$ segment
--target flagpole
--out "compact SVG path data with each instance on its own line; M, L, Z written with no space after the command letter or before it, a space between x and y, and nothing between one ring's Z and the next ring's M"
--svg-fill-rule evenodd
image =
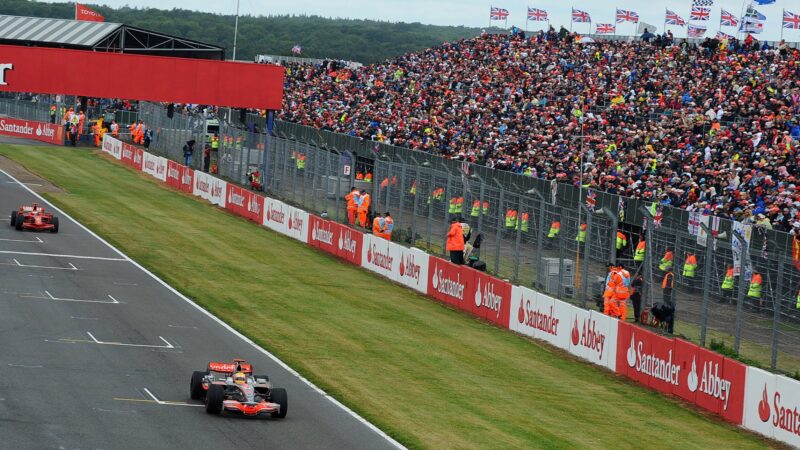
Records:
M74 7L74 14L75 18L74 20L78 21L78 3L76 0Z
M235 26L233 46L233 51L232 60L236 60L237 39L238 35L239 8L240 2L241 1L237 0L236 5L236 11Z
M742 7L740 13L739 19L740 21L739 26L737 29L737 40L741 38L740 37L742 33L742 29L744 25L744 17L745 5L747 1L748 0L743 0Z
M574 18L574 8L573 6L571 14L570 27L570 34L572 33Z
M780 41L783 41L784 28L785 16L785 9L782 10L781 22L781 26Z

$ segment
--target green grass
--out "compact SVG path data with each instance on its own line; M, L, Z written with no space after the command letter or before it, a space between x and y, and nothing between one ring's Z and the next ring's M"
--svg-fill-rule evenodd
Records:
M675 448L763 448L771 443L609 373L577 360L563 352L491 326L280 235L233 216L192 197L174 191L90 151L1 145L0 152L64 189L65 193L48 195L49 199L191 298L262 345L344 403L406 445L423 448Z

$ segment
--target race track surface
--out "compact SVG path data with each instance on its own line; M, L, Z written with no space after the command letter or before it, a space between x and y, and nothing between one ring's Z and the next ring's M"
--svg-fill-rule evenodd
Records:
M310 386L281 364L181 296L60 212L61 231L56 234L15 231L7 220L12 209L37 200L33 193L0 171L0 397L0 448L27 448L92 449L231 448L374 449L394 447L390 440ZM281 420L209 416L201 405L188 399L189 378L193 370L203 370L209 360L228 360L237 356L253 362L257 373L267 374L275 386L287 388L289 399L288 417Z

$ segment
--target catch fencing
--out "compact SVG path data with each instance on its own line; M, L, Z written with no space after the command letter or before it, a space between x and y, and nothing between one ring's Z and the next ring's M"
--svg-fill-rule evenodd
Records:
M706 347L712 346L712 341L721 342L754 363L794 375L800 372L800 310L797 306L800 277L791 257L791 239L789 235L750 225L734 231L732 222L697 216L676 208L658 207L654 216L651 204L607 194L436 157L426 153L378 144L277 121L273 137L221 120L213 131L219 135L219 149L210 153L207 169L237 184L248 185L250 173L258 171L261 189L280 199L341 223L347 221L344 197L353 186L371 192L374 212L391 212L395 223L393 240L438 255L445 256L445 236L452 215L462 217L482 241L475 253L490 273L580 306L594 308L600 299L608 261L618 261L643 278L643 310L663 299L661 261L668 250L672 252L677 307L675 333ZM184 163L183 144L193 138L197 143L190 167L206 170L203 148L210 143L209 123L217 124L215 117L175 113L170 119L164 106L142 102L140 116L154 133L149 150ZM0 113L33 120L44 105L3 107L6 103L0 99ZM639 239L646 241L644 262L633 261ZM732 285L725 283L726 273L733 262L741 272L734 277ZM698 260L694 273L684 271L685 261L691 253ZM753 272L763 279L758 297L750 282ZM357 171L372 172L372 183L354 179ZM516 210L518 226L506 224L506 212ZM621 232L627 243L617 250L617 232ZM585 237L578 240L581 224L586 224ZM451 198L462 205L452 210ZM560 225L557 233L551 232L555 221Z

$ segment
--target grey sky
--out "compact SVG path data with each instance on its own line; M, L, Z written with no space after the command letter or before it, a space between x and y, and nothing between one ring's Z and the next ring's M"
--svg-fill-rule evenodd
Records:
M569 27L571 6L591 14L593 23L614 23L615 7L634 10L639 14L642 21L655 25L659 32L664 30L664 8L669 8L688 20L692 0L582 0L571 3L558 0L350 0L341 1L317 0L240 0L240 13L256 15L289 14L313 14L329 17L360 18L445 25L460 25L482 27L489 25L488 14L490 6L498 6L510 10L509 24L525 28L526 7L531 5L549 12L552 25ZM234 14L237 0L86 0L87 3L101 3L117 7L124 5L165 9L182 8L228 14ZM774 4L756 7L767 19L765 32L761 37L770 40L778 40L781 32L782 10L785 8L800 15L800 0L777 0ZM719 29L719 17L721 7L739 17L745 5L742 0L715 0L710 21L696 23L709 27L706 36L713 36ZM800 30L784 30L784 38L788 41L800 41ZM634 25L625 23L617 26L617 34L634 34ZM686 27L669 27L677 37L683 37L686 33ZM587 33L590 29L589 24L574 24L574 30ZM528 29L538 29L544 25L531 22ZM723 33L735 34L735 28L722 28ZM493 22L499 26L503 22Z

